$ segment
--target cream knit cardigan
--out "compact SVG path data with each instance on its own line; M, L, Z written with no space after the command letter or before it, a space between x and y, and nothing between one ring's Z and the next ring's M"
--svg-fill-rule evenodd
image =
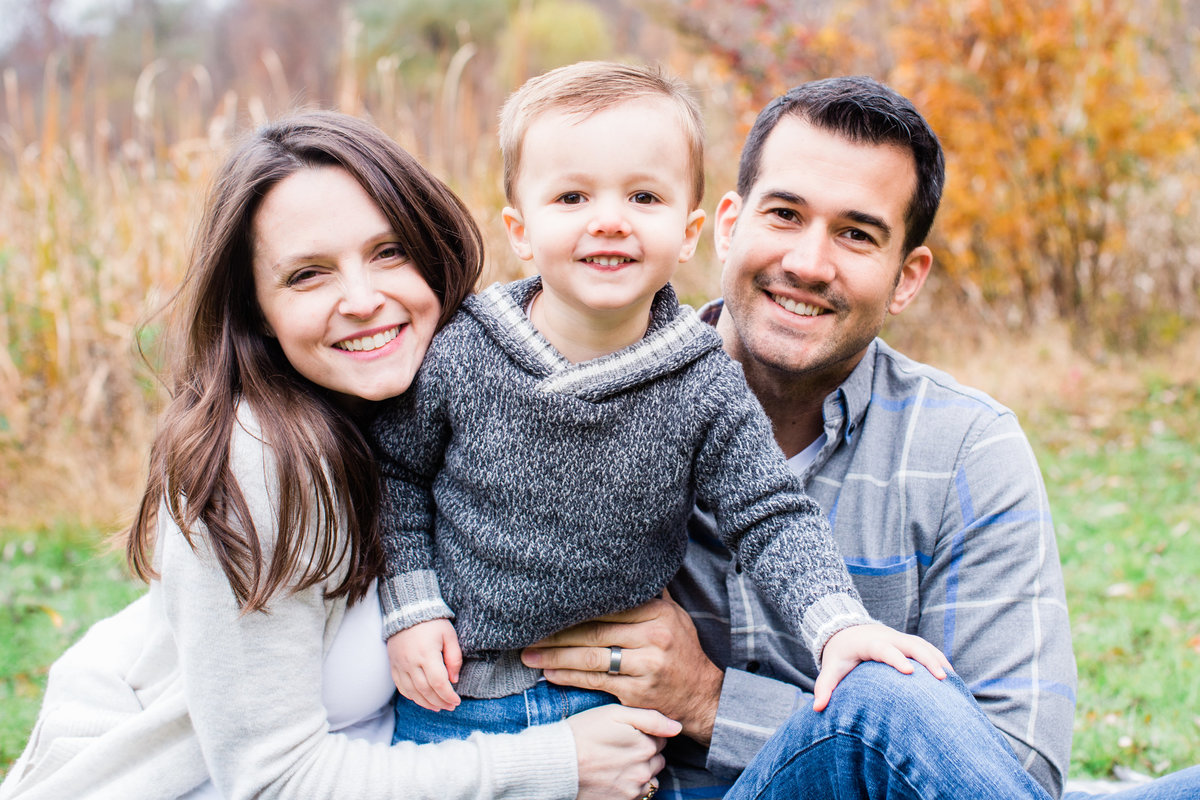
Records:
M381 798L573 798L578 790L574 741L566 723L537 727L515 736L472 736L469 740L419 746L403 743L392 748L330 733L321 699L323 661L345 613L345 599L325 599L326 584L274 598L267 613L239 614L230 587L203 544L194 552L165 512L159 522L160 575L147 594L116 615L98 623L52 666L43 706L26 749L0 788L0 800L87 798L177 798L210 778L227 798ZM274 461L251 414L243 406L231 445L231 464L262 536L274 530Z

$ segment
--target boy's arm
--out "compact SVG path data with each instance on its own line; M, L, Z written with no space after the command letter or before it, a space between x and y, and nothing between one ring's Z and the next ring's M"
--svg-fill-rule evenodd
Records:
M771 600L795 633L803 637L818 664L827 640L845 628L874 621L864 607L833 540L827 520L818 504L802 491L799 479L792 473L775 441L770 423L738 372L733 385L714 389L721 399L696 458L696 493L699 504L713 510L719 539L734 553L736 571L746 570L764 597Z
M435 346L431 348L408 393L388 402L371 425L372 447L381 473L381 491L378 523L385 556L385 578L378 582L378 592L384 620L384 638L424 621L455 616L443 599L433 567L434 555L433 535L436 509L432 491L433 482L443 462L444 452L450 437L450 424L445 412L445 381L439 374L440 361Z

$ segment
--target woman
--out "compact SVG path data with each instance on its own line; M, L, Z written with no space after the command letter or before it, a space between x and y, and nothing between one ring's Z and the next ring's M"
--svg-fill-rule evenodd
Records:
M391 684L373 586L382 556L374 520L378 480L359 426L371 402L405 392L436 329L449 318L478 277L482 259L481 238L466 209L449 190L373 126L343 115L312 112L266 127L249 139L218 172L172 321L181 341L168 378L172 396L153 446L147 487L128 537L127 555L136 573L152 582L147 595L114 617L99 623L52 667L43 709L25 752L0 789L0 798L125 797L638 797L662 764L660 737L675 735L680 727L653 711L607 706L512 736L493 736L420 747L405 742L389 749Z

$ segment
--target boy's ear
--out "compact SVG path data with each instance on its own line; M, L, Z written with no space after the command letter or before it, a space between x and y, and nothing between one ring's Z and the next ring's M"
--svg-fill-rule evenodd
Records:
M697 208L689 214L686 225L684 241L679 254L679 262L685 262L691 259L695 253L706 217L705 212L701 209Z
M532 248L527 236L523 218L519 211L511 207L505 207L502 211L502 217L510 244L517 257L524 261L532 260Z

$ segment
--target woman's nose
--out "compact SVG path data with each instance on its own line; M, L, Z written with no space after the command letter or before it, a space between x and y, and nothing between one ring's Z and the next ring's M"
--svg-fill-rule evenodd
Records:
M375 314L382 306L384 302L383 294L375 288L370 276L366 270L354 270L344 273L341 281L343 292L339 307L339 311L342 315L359 318L368 318Z

